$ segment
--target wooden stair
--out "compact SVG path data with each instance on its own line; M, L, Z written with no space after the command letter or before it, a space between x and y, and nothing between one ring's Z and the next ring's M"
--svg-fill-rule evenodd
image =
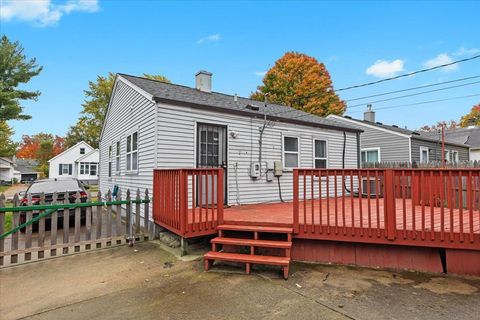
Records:
M246 267L246 273L249 274L251 269L251 264L273 265L282 267L284 280L288 278L292 241L292 228L276 227L260 226L234 225L224 224L217 227L219 236L211 240L213 250L204 255L205 269L207 272L215 261L224 261L245 263ZM258 248L271 248L278 249L284 253L284 256L275 256L258 254ZM250 247L250 254L227 252L223 252L223 246L238 247ZM285 240L267 239L262 239L268 234L278 237L284 236ZM247 238L243 237L250 236Z

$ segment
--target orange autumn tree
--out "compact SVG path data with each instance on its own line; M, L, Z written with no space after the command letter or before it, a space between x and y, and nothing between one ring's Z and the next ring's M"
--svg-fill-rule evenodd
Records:
M22 140L16 154L17 158L36 159L39 164L37 168L42 174L42 176L48 176L48 168L49 170L48 160L57 155L65 150L65 143L64 138L45 133L40 133L32 136L26 135L22 136Z
M467 114L465 116L461 117L460 124L461 127L476 126L480 126L480 103L472 107L471 111Z
M285 55L276 61L274 66L267 72L263 79L263 84L257 88L257 91L251 94L251 98L260 101L264 101L264 94L268 93L268 102L283 104L297 109L320 116L326 116L330 114L341 115L345 112L346 105L334 91L330 76L324 64L319 62L314 58L302 53L294 52L287 52Z

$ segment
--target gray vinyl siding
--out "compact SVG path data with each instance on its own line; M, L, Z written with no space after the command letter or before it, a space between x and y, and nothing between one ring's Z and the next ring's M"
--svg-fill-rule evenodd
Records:
M355 128L363 130L360 136L361 149L376 148L380 148L380 160L383 162L406 162L410 161L409 148L409 138L404 136L382 130L350 121L335 117L336 118L328 118L331 120L348 125Z
M114 185L118 185L121 189L123 198L126 196L126 190L130 189L134 194L138 188L143 192L147 189L152 190L152 171L155 166L155 103L144 96L123 82L118 80L116 87L106 119L102 137L100 143L100 165L99 184L100 190L104 193L108 190L112 190ZM138 172L132 173L126 172L126 139L127 135L138 129ZM117 173L115 169L115 146L117 141L120 141L120 171ZM112 146L112 176L108 178L108 158L109 146Z
M420 147L429 147L429 161L441 161L441 156L442 158L441 151L442 149L441 142L428 141L412 138L411 142L412 152L412 161L419 163L420 161ZM445 147L446 150L454 150L458 151L459 155L459 161L469 161L469 147L464 147L447 144L446 142Z
M259 129L262 125L262 120L242 116L158 103L158 134L157 167L162 168L178 168L182 167L193 168L196 164L196 123L202 123L228 125L228 169L227 173L228 181L228 204L240 204L270 202L280 201L277 180L268 183L265 178L251 179L249 175L250 163L258 160L258 153ZM313 167L313 139L317 138L327 140L328 148L328 164L330 168L342 168L343 132L277 122L264 131L262 161L274 160L282 160L282 135L299 136L300 166L307 168ZM354 169L357 165L357 142L355 133L347 132L345 167ZM280 178L283 200L292 200L292 171L288 171ZM229 134L234 130L239 135L235 139Z

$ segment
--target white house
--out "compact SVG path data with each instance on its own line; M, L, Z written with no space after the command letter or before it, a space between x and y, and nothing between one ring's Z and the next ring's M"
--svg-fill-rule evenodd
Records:
M98 184L98 173L99 153L98 149L95 149L85 142L82 141L49 160L49 178L68 177L74 177L86 184Z
M100 189L103 193L117 185L124 193L127 188L134 190L147 188L152 191L154 168L224 167L225 171L225 203L231 205L270 202L292 199L293 171L294 167L341 168L355 168L359 166L360 130L347 125L338 123L282 105L268 104L245 98L213 92L211 88L211 74L202 70L196 76L196 87L192 88L123 74L117 74L102 131L100 143ZM280 166L282 174L278 178L268 173L275 166Z
M0 157L0 182L11 182L14 177L14 163L12 159L5 157Z

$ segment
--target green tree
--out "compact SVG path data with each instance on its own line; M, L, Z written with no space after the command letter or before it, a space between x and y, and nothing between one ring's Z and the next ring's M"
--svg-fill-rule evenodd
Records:
M11 157L15 154L17 146L17 144L12 141L11 138L14 132L13 131L7 123L8 122L0 120L0 156L3 157Z
M465 116L461 117L460 124L461 127L478 126L480 126L480 103L472 107L471 111L467 114Z
M28 115L23 114L23 108L20 103L21 100L36 100L41 93L37 91L18 90L18 86L29 82L31 78L38 75L42 71L42 67L38 65L35 58L28 60L23 52L24 48L20 45L18 41L12 43L4 34L0 41L0 121L5 121L14 119L19 120L26 120L32 118Z
M65 140L66 146L70 147L81 141L85 141L93 147L98 148L100 136L106 112L111 95L115 79L115 73L109 73L108 76L98 76L95 82L89 81L89 89L85 91L86 100L82 105L83 109L79 118L76 124L70 128ZM161 75L156 75L144 74L144 77L150 79L168 83L170 82L167 78Z
M263 85L259 86L256 92L252 93L251 98L260 101L264 101L264 94L268 93L268 100L273 103L283 104L306 112L321 116L326 116L330 114L342 115L345 111L346 105L338 96L334 91L330 76L324 64L319 62L314 58L302 53L292 52L287 52L285 55L276 61L274 66L267 72L263 79Z

